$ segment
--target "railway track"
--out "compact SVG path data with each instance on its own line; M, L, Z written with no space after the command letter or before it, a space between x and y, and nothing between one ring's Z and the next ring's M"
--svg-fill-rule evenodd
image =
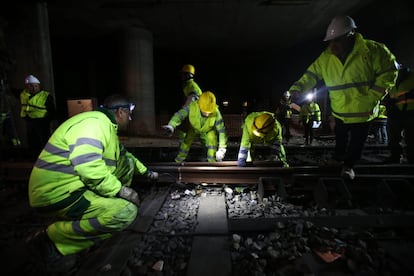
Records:
M277 228L295 221L305 221L319 227L342 229L353 228L363 232L368 230L383 233L391 230L394 234L386 237L374 236L370 238L385 247L393 261L398 267L396 273L414 273L410 263L401 257L401 244L405 245L403 254L411 254L412 232L414 225L413 188L414 174L412 165L372 165L364 164L356 166L356 177L354 181L345 181L339 178L340 169L336 167L304 166L281 168L279 162L254 162L251 167L238 168L234 162L227 161L219 163L191 162L181 164L158 162L148 164L149 168L160 173L159 183L147 183L151 190L144 199L138 219L130 229L115 236L85 258L76 275L98 274L107 275L142 275L131 269L130 259L139 244L149 236L154 235L148 233L164 204L171 205L171 197L177 190L194 192L193 196L199 198L196 228L183 236L191 237L191 252L186 263L185 275L228 275L235 270L232 260L232 234L246 236L250 233L271 233ZM301 211L292 215L282 213L276 216L266 217L263 210L255 217L233 217L229 215L230 197L250 194L241 191L255 192L256 210L262 205L264 209L270 198L276 199L291 208L297 208ZM11 164L2 164L2 181L12 181L19 185L25 185L28 175L23 172L30 172L30 163ZM184 234L178 231L173 234L163 235L172 238ZM316 208L320 211L310 215ZM136 181L145 182L143 178ZM250 209L249 204L244 209ZM179 275L184 275L182 270Z
M397 192L385 184L401 185L401 183L384 183L380 185L374 185L380 179L387 179L406 181L408 191L413 179L411 174L402 174L410 172L411 166L403 166L387 167L386 172L383 166L359 166L356 171L361 173L353 184L342 181L338 176L338 169L330 167L308 167L287 168L274 167L278 163L255 163L261 167L237 168L234 162L223 162L218 165L204 162L191 162L178 165L173 163L155 163L149 164L150 168L161 173L160 183L181 184L188 189L198 187L204 183L205 187L212 186L220 192L202 197L197 216L197 226L194 232L190 234L193 238L191 255L189 257L186 275L229 275L232 270L231 258L228 250L222 250L231 244L231 235L235 233L256 233L271 232L278 225L287 225L291 220L311 222L319 227L325 227L343 229L351 226L360 229L374 229L384 231L391 229L396 232L406 233L406 229L414 229L413 206L397 206L393 200L388 201L388 206L381 200L385 197L398 197ZM262 202L269 196L276 195L294 203L309 204L305 199L330 211L321 215L288 217L290 216L247 218L230 218L228 214L228 203L223 187L230 187L234 190L238 186L246 186L258 192L258 199ZM378 196L377 200L366 202L360 202L366 192L374 193ZM392 208L401 207L397 213L383 212L373 212L372 208ZM388 244L400 243L405 237L386 238L388 248L396 249ZM344 197L348 203L347 208L340 204L338 197ZM401 263L402 270L411 269L407 263ZM365 189L354 189L359 185L363 185ZM348 192L340 195L340 188ZM111 275L120 275L113 271ZM377 238L380 243L383 238ZM392 252L396 256L400 253ZM302 197L302 202L297 200Z

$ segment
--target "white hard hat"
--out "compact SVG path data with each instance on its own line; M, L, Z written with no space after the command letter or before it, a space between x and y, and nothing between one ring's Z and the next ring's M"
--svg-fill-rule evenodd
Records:
M326 35L323 41L328 41L336 38L351 32L355 29L357 28L355 22L351 17L347 16L337 16L332 19L332 20L327 29L326 34Z
M291 95L289 91L285 91L283 94L284 97L290 97Z
M36 77L32 75L28 75L25 79L25 84L40 84L40 82Z

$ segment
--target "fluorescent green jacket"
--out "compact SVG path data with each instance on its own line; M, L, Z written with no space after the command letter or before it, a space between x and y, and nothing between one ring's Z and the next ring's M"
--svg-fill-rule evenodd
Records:
M299 114L302 120L306 120L306 124L307 122L308 124L309 120L316 121L321 121L321 113L319 105L315 102L309 102L302 105L302 106Z
M290 87L289 91L304 93L315 87L318 81L323 80L328 90L331 105L332 115L337 118L341 119L345 124L367 122L377 117L378 113L379 103L394 85L397 75L394 56L385 45L371 40L364 39L361 34L356 33L354 46L351 52L346 59L345 65L330 51L329 47L310 65L304 75Z
M268 145L272 147L275 151L281 161L285 164L287 164L287 161L284 147L282 143L282 128L279 122L276 119L273 130L263 137L259 137L253 134L253 130L252 126L256 117L264 113L268 113L274 116L274 114L266 111L262 111L260 112L253 112L248 115L245 119L242 128L243 129L242 134L238 156L238 159L244 159L246 160L248 152L253 144L257 144Z
M31 94L30 93L27 89L25 89L21 91L20 96L20 102L21 106L20 117L24 118L25 116L26 118L27 111L26 113L29 98Z
M199 108L198 101L194 101L187 106L183 107L172 116L168 124L175 128L181 124L187 117L194 131L199 134L204 134L214 129L218 133L219 147L227 148L227 135L225 129L224 121L222 115L217 107L215 112L208 117L203 117Z
M39 91L39 92L32 96L31 95L27 90L23 90L21 93L20 97L21 103L21 117L28 117L33 119L38 118L43 118L47 116L48 111L46 106L46 102L48 97L50 93L44 90Z
M147 168L137 159L120 145L117 133L118 126L112 113L103 110L99 111L84 112L70 118L60 125L52 135L35 164L30 177L28 190L31 207L44 207L49 206L50 210L59 209L73 202L82 195L83 190L89 189L104 197L114 197L123 185L113 173L122 154L133 159L135 166L135 172L142 174L147 173Z
M196 82L192 78L187 80L186 80L183 85L183 92L185 96L186 97L187 97L191 94L195 94L198 98L202 93L202 92L200 88Z
M387 110L385 105L380 105L379 107L379 111L378 118L382 119L386 119L387 117Z
M390 97L394 102L395 106L401 111L403 110L407 111L411 111L414 110L414 72L410 71L407 77L403 80L401 82L398 86L399 87L394 87L390 92Z

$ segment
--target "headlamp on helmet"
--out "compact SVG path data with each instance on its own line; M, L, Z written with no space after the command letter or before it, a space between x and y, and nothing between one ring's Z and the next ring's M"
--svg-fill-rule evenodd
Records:
M314 97L313 93L309 93L306 95L306 99L309 101L312 101Z
M131 115L135 108L135 104L133 103L126 103L128 104L123 104L107 106L103 105L99 106L110 110L118 110L119 108L123 109L127 109L129 112L129 120L133 120L132 119Z

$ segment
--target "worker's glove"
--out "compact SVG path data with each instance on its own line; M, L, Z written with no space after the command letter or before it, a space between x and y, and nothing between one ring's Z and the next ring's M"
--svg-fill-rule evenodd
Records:
M237 166L240 167L245 167L246 165L246 159L244 158L239 158L237 161Z
M170 125L163 125L162 127L165 131L165 135L169 137L171 137L172 136L174 132L174 128Z
M146 176L149 180L154 181L158 180L159 176L160 175L156 172L149 170L148 170L146 174Z
M226 148L220 147L216 153L216 161L220 162L224 159L226 152Z
M124 186L123 185L118 193L118 196L133 203L138 207L140 206L140 202L138 194L134 189Z

